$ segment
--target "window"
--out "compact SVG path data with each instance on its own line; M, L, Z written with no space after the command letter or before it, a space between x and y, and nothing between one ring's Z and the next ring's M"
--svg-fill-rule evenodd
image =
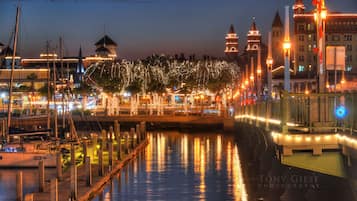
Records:
M348 34L347 34L345 35L344 36L344 40L347 41L352 41L352 35Z
M302 52L306 51L305 50L304 45L300 45L299 47L299 51Z
M350 44L346 45L346 51L352 51L352 46L353 45Z
M310 43L308 46L308 51L311 52L312 50L312 45Z
M308 23L307 28L308 31L312 30L312 28L311 24L309 24Z
M304 66L303 65L299 65L298 68L298 72L303 72L304 70Z
M352 72L352 66L346 66L346 71L350 72L351 70Z
M312 39L312 35L310 33L308 36L308 40L311 41Z
M298 39L299 37L299 41L304 41L304 35L299 35Z
M305 31L305 24L298 24L298 31L302 32Z
M333 35L332 37L332 41L340 41L340 36L338 35Z
M351 63L352 61L352 55L347 55L346 60L346 62Z
M304 62L304 56L302 55L301 54L298 58L299 62Z

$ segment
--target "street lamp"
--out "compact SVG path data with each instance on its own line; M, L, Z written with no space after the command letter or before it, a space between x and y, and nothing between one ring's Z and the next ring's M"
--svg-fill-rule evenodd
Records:
M318 58L317 65L318 69L319 87L319 92L322 93L325 91L325 30L326 26L327 10L325 6L325 0L315 1L316 11L314 14L314 17L316 21L317 26L318 46Z
M285 33L283 46L284 52L284 58L285 56L284 63L284 90L288 92L290 92L290 51L291 47L290 38L290 34L289 27L290 29L289 20L289 6L285 6Z
M268 56L266 60L267 68L267 76L268 94L268 98L271 98L272 94L272 67L273 63L272 52L272 36L271 32L269 32L268 37Z

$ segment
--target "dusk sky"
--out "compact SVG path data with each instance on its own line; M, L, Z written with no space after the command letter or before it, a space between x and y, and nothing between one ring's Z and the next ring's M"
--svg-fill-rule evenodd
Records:
M118 53L120 58L134 59L144 57L156 53L173 54L183 52L188 55L194 53L198 55L206 54L214 56L223 56L224 44L224 37L232 23L239 35L240 49L245 45L247 32L252 21L252 17L255 16L258 29L262 32L264 41L271 25L275 13L278 9L282 18L285 5L293 5L294 0L21 0L21 10L19 44L19 51L22 57L37 57L41 51L45 51L46 40L50 40L53 47L57 45L59 36L63 36L66 56L76 56L81 45L85 55L94 54L94 43L102 37L105 33L118 43ZM0 42L7 44L14 26L17 0L0 0ZM352 12L357 13L357 0L325 0L329 10ZM311 8L311 0L304 0L305 4Z

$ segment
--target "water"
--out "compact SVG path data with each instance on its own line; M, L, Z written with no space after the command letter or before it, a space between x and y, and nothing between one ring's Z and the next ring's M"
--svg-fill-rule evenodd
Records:
M34 169L1 169L0 172L0 201L12 201L16 200L16 176L17 172L21 170L23 173L23 190L24 194L35 192L38 192L39 187L38 184L38 171L35 167ZM52 168L53 169L46 169L46 178L49 178L54 176L56 172L56 170Z
M267 149L261 144L264 140L248 140L221 134L189 134L174 132L150 133L149 138L149 144L145 152L128 164L104 190L93 200L97 201L140 200L170 200L188 201L195 200L223 200L254 201L258 200L271 201L334 201L338 200L349 201L354 200L347 181L342 179L285 166L276 159L274 145Z
M353 197L347 180L307 171L282 165L276 158L274 145L265 148L264 136L248 132L244 135L241 130L239 134L230 135L215 133L192 134L175 132L149 133L149 143L145 151L140 154L136 159L132 160L94 200L97 201L108 200L149 200L187 201L196 200L225 200L254 201L258 200L271 201L354 201ZM16 194L16 169L0 169L0 201L14 201ZM38 192L38 169L23 169L24 193ZM46 180L55 176L56 169L46 169Z
M130 163L106 189L94 200L240 200L245 201L247 197L246 191L242 175L241 166L237 147L232 137L227 137L217 134L208 134L202 135L198 134L166 133L149 134L149 144L144 153Z

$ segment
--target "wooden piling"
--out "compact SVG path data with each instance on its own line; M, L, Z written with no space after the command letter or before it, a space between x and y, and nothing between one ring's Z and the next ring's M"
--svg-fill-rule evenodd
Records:
M113 145L112 141L109 141L108 147L109 151L108 149L109 155L109 171L111 171L113 167L113 163L114 165L113 160Z
M107 141L107 134L106 130L103 129L101 132L102 145L105 145Z
M95 135L94 134L92 141L93 143L92 144L93 150L92 148L93 152L93 156L97 155L97 146L98 138L97 137L99 136Z
M99 176L103 176L104 174L104 170L103 165L104 167L103 160L103 145L102 143L99 149L98 158L98 174Z
M57 153L56 156L56 162L57 178L59 182L60 180L61 182L63 173L62 170L62 158L61 153Z
M114 130L115 138L117 141L119 137L120 139L120 125L116 119L114 122Z
M71 199L73 200L77 200L78 196L78 192L77 179L77 166L75 165L71 165L70 183L71 193Z
M50 201L56 201L60 200L58 198L58 182L56 178L52 179L51 178L50 185Z
M114 135L113 126L110 126L109 129L109 139L110 137L109 141L112 141Z
M136 142L138 145L141 141L141 139L140 126L138 123L136 126L136 135L137 139L136 137Z
M75 157L75 150L74 145L72 142L70 146L72 147L70 147L71 157L71 165L75 165L76 164Z
M16 200L19 201L23 201L23 175L22 171L18 171L20 172L17 172L16 179Z
M130 139L131 137L130 149L133 150L134 148L134 140L135 142L134 138L135 132L135 128L131 128L130 131Z
M125 135L125 154L128 154L129 152L129 136L128 132L125 132L124 137Z
M40 160L38 165L39 177L39 192L44 192L45 182L45 172L44 161L42 160Z
M121 160L121 142L120 138L117 138L117 148L116 146L117 154L117 160Z
M140 122L140 132L142 136L141 139L145 139L146 137L146 122Z
M88 155L85 159L85 170L86 180L86 184L88 187L92 185L92 169L90 161L90 157Z
M87 147L87 143L85 142L83 142L83 161L85 164L85 158L86 158L88 154L87 151L88 153L87 149L88 151Z

